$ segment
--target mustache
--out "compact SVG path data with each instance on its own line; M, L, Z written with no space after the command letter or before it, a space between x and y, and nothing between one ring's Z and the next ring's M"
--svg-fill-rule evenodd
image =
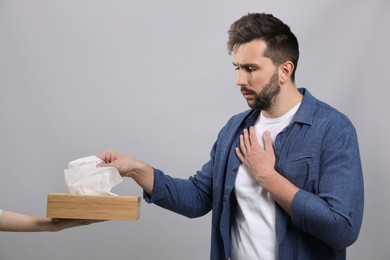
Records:
M245 93L256 94L254 95L258 94L256 92L252 90L247 88L248 87L242 86L240 88L241 93L242 92L247 92Z

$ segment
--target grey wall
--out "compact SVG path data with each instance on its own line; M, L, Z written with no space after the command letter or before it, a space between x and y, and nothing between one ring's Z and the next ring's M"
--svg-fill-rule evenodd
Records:
M195 173L208 158L209 151L220 129L230 116L247 108L246 104L235 85L235 72L225 46L228 28L232 22L248 12L270 12L289 24L300 41L301 57L297 75L297 85L308 88L314 95L341 110L351 118L358 130L365 177L366 201L364 222L359 239L348 251L349 259L389 259L390 208L387 197L390 180L387 167L390 125L388 111L388 90L390 31L390 2L386 0L357 0L237 1L228 0L210 1L124 1L80 0L76 1L34 0L0 0L0 160L1 164L0 201L1 208L38 216L45 216L47 193L67 192L62 171L70 160L99 153L110 147L131 155L164 170L174 176L185 178ZM138 222L111 221L55 233L0 233L0 259L37 259L209 259L210 215L192 220L142 202L141 218ZM113 190L122 195L141 195L142 190L129 179Z

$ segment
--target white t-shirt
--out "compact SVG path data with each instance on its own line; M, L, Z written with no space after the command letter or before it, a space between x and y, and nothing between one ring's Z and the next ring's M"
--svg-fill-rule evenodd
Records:
M238 170L237 177L235 182L234 191L237 201L235 216L231 229L230 259L235 260L249 260L253 259L260 260L266 260L277 259L278 253L278 246L276 234L275 207L275 203L268 192L265 190L252 178L243 165L241 165ZM264 147L263 134L265 130L270 131L273 143L277 135L289 125L300 104L299 104L282 116L277 118L267 118L261 113L254 126L255 126L258 140L261 146Z

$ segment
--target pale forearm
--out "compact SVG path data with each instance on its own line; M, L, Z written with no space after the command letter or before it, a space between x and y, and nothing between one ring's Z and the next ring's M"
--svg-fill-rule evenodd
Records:
M129 173L125 175L132 178L137 182L138 186L139 185L150 195L152 195L154 183L154 169L150 166L144 163L139 163L136 168L135 168Z
M56 231L56 225L54 225L52 219L48 218L39 218L14 212L4 211L0 224L0 231L26 232L49 231Z
M291 207L293 199L295 195L300 189L297 187L288 180L274 170L273 174L265 175L267 176L257 180L261 186L269 192L274 200L291 216Z

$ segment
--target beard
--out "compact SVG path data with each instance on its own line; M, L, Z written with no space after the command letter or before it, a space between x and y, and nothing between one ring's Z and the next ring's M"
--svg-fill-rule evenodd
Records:
M278 75L276 70L269 81L259 93L250 90L245 88L246 87L241 87L241 90L244 91L251 92L255 95L255 99L252 101L248 100L248 106L251 108L261 110L267 110L271 107L274 102L280 91L280 89L279 80Z

